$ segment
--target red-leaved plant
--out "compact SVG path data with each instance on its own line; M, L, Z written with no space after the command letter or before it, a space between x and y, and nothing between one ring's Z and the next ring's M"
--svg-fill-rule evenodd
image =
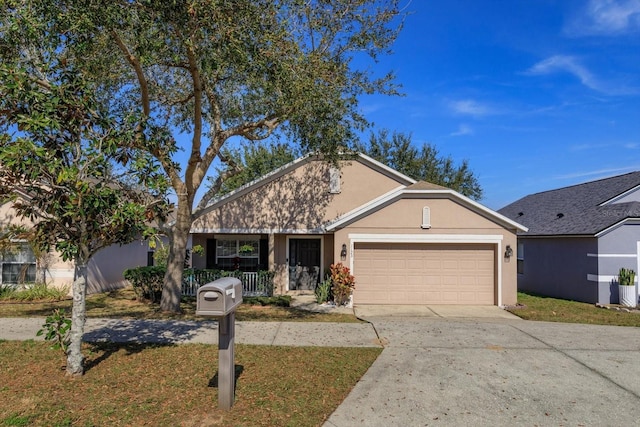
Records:
M347 303L353 290L355 287L355 280L354 276L350 274L350 269L341 263L337 263L330 266L333 299L336 305L342 305Z

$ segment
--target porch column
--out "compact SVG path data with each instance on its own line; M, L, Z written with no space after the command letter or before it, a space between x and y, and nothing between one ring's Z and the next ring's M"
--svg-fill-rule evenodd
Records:
M268 236L268 267L269 271L275 271L276 266L275 253L275 237L274 233L269 233Z

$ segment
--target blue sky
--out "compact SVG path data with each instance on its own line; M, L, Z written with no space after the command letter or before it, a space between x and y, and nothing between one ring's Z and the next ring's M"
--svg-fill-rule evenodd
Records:
M466 159L478 177L485 193L482 203L491 208L498 209L528 194L624 173L640 169L640 0L404 0L405 10L410 12L391 56L383 58L374 70L394 70L402 87L403 97L368 96L361 100L361 109L378 129L411 133L416 144L431 143L444 155L451 155L457 162Z

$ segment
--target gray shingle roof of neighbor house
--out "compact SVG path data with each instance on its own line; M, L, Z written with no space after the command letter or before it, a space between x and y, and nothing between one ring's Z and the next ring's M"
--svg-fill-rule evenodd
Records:
M640 188L640 171L630 173L530 195L516 201L502 208L497 212L529 228L528 232L521 234L528 236L539 236L596 235L606 229L628 218L640 218L640 202L616 202L617 198L632 190Z

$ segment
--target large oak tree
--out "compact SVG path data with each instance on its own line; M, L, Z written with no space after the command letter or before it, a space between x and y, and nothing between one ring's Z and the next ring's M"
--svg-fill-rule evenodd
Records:
M233 138L255 141L264 140L277 134L301 146L304 151L322 151L329 158L352 143L367 123L358 110L358 99L361 94L395 93L391 74L375 74L370 66L379 54L387 54L401 24L396 0L116 0L108 2L89 0L40 0L58 7L58 20L67 19L83 23L84 34L78 35L71 51L84 76L100 86L99 98L117 116L133 112L145 117L149 125L164 132L165 138L135 138L136 148L151 153L160 163L173 188L175 200L175 220L164 229L170 238L170 249L161 306L165 311L178 311L185 252L191 224L198 217L224 180L239 170L233 167L213 178L215 183L200 201L195 196L210 172L215 159L229 160L220 154L225 143ZM15 1L23 7L31 2Z

